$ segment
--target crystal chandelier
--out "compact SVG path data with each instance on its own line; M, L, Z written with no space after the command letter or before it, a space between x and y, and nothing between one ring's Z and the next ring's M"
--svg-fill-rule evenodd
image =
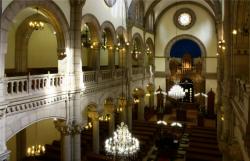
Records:
M45 146L38 144L40 145L34 145L30 147L27 148L27 156L39 156L45 153Z
M173 98L176 99L181 99L185 97L185 93L183 89L180 85L176 84L174 86L173 85L169 91L168 90L168 95Z
M31 20L29 23L29 27L33 29L34 30L40 30L44 29L44 22L36 20ZM38 7L35 9L37 9L36 18L34 19L37 19L38 15Z
M132 136L128 129L127 125L125 125L122 121L119 127L119 124L118 127L116 131L114 133L113 137L108 138L105 142L105 149L108 154L114 156L114 157L125 158L135 157L135 155L139 149L139 140L136 138L132 137Z

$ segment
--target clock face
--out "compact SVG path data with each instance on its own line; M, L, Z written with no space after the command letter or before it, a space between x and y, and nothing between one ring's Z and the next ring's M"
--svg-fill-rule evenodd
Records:
M108 7L112 7L116 2L116 0L104 0Z
M177 10L174 15L173 18L175 25L179 28L183 30L185 30L190 28L194 25L196 18L195 14L191 9L187 8L182 8L178 10Z
M178 16L178 23L183 26L187 26L191 23L192 19L191 15L188 13L184 13L186 12L182 13Z

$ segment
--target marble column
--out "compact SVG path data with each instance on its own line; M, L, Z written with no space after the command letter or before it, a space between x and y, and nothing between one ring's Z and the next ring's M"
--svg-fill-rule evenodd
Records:
M143 121L145 120L144 116L144 112L145 104L144 97L140 96L142 97L139 97L138 112L138 120Z
M92 112L89 112L88 116L91 118L93 126L93 151L95 154L99 154L99 114L96 112L90 111Z
M115 129L115 122L114 113L115 109L113 105L114 104L106 105L109 106L105 108L106 111L104 112L110 115L109 126L109 135L112 136Z
M129 130L132 130L132 107L133 105L132 100L128 100L127 105L127 123Z
M108 50L108 60L109 60L108 62L109 66L109 70L110 69L114 70L115 68L115 51L116 50L107 48L106 50Z
M224 55L223 59L224 63L223 88L223 95L222 100L224 116L224 120L222 124L222 130L221 143L222 141L224 145L225 143L225 147L230 147L233 136L233 132L234 130L232 121L232 111L233 113L232 107L230 102L232 98L233 85L232 81L232 54L231 45L232 47L231 34L232 29L231 26L231 16L232 18L231 5L232 5L231 1L225 1L224 5L225 9L225 18L223 23L223 27L225 44L226 49L223 51L222 49L222 52ZM223 161L230 161L229 150L228 151L227 148L223 152Z
M71 155L71 148L72 150L71 145L71 136L68 134L62 134L61 132L61 160L64 161L72 161L71 157L72 153Z
M82 80L82 72L81 47L81 24L82 12L82 8L85 2L85 0L70 0L70 47L72 51L73 56L72 59L73 61L69 63L73 64L73 69L72 69L68 72L74 73L74 77L71 82L71 84L72 88L70 88L71 90L75 89L79 89L81 88L83 83Z
M63 120L56 120L58 121L54 121L55 127L60 133L61 135L61 161L73 161L72 158L72 151L71 138L70 131L67 131L67 127L68 128L65 121Z
M93 68L97 71L100 71L100 48L98 47L94 47L92 50L92 54L94 55L94 59L92 59L93 63L95 68Z

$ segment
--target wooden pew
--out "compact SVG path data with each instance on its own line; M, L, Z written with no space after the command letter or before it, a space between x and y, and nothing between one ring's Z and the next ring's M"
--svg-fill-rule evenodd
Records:
M217 144L207 144L196 142L190 142L189 145L191 147L195 147L205 149L212 149L218 151L219 151L218 146Z
M89 153L88 153L86 157L88 161L113 161L110 159L106 156L97 154Z
M219 157L217 157L209 155L204 156L203 154L195 153L186 153L186 161L221 161L223 160Z

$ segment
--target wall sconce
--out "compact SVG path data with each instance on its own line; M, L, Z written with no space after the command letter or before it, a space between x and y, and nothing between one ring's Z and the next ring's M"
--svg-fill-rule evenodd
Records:
M232 33L233 35L237 35L237 30L235 29L233 29Z
M219 40L218 45L219 48L223 50L227 49L226 48L225 44L225 40Z

